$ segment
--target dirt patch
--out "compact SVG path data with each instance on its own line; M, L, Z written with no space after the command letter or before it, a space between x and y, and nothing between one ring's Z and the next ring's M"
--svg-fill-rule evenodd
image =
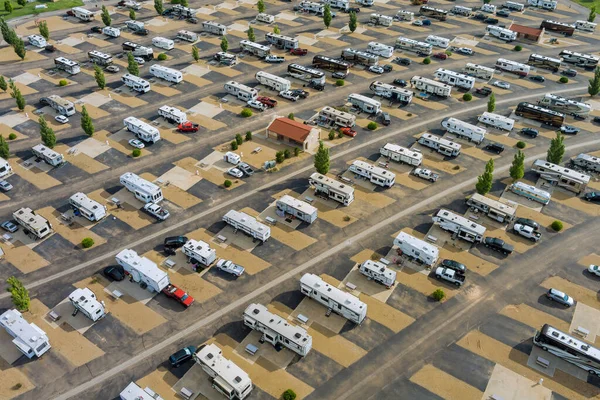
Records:
M346 339L344 337L333 332L313 321L310 325L308 332L312 337L313 349L325 355L344 367L348 367L357 361L365 355L367 351Z
M190 194L176 186L172 185L161 184L160 186L162 190L164 198L182 208L187 209L192 207L202 202L202 200ZM149 173L143 173L139 176L149 181L154 183L158 178Z
M67 225L63 224L59 214L62 214L52 207L45 207L45 208L38 210L37 213L47 219L52 225L56 233L63 237L76 246L80 246L82 239L88 237L94 239L94 248L106 243L105 239L84 227L80 225L76 222L72 222L71 225ZM81 248L85 251L90 250Z
M107 214L111 214L110 218L117 218L137 230L149 225L154 222L154 219L149 215L135 208L131 205L123 201L120 208L110 201L114 196L102 189L97 190L88 194L90 198L97 201L101 204L106 205L107 209Z
M178 378L170 372L168 368L162 366L135 382L142 388L148 387L161 396L165 400L180 400L179 395L171 388L178 382Z
M152 90L164 96L169 97L170 97L182 94L181 93L180 91L170 86L166 86L158 83L156 83L152 86Z
M0 386L0 398L5 399L11 399L21 395L35 388L33 384L21 370L16 368L0 368L0 382L3 382ZM20 385L18 389L16 385Z
M437 289L442 288L446 294L447 300L460 292L457 289L427 276L425 273L417 272L409 268L403 268L401 271L397 272L397 281L416 290L424 295L429 296Z
M141 99L137 96L126 94L129 90L127 86L122 86L121 88L124 94L119 94L112 91L110 92L110 96L112 99L130 107L134 108L148 104L147 102Z
M532 307L526 304L521 304L517 305L509 305L500 311L500 314L504 315L512 319L525 324L533 328L538 329L547 323L564 332L568 332L569 325L566 321Z
M600 256L596 254L591 254L589 255L584 257L578 261L578 264L588 267L590 264L599 265L600 265Z
M551 390L518 374L499 364L496 364L488 383L485 394L482 398L492 398L492 396L500 397L504 399L515 399L549 400L553 397Z
M373 320L387 327L396 333L399 332L414 322L415 319L382 302L365 294L361 294L359 297L361 301L367 304L368 310L368 317Z
M593 203L585 201L581 198L577 197L572 194L568 194L559 190L555 190L552 194L552 200L557 201L570 207L584 212L590 215L596 216L600 216L600 207Z
M487 261L476 256L467 251L456 251L450 247L445 246L440 249L440 257L441 259L445 258L454 260L464 264L467 268L469 272L474 272L482 276L486 276L499 267L498 265Z
M17 162L17 160L15 157L11 157L9 160L14 172L21 177L41 190L45 190L62 184L63 183L54 178L48 175L46 172L34 167L27 169Z
M30 248L19 242L15 241L12 246L2 243L0 246L5 254L5 259L12 265L20 271L25 274L41 269L49 265L50 263Z
M430 364L424 366L411 377L410 381L419 385L425 388L429 391L445 399L468 400L466 399L481 400L483 393L474 387L437 368Z
M100 172L109 168L109 167L97 161L93 158L81 152L77 152L76 154L69 154L70 147L60 144L55 146L54 150L64 155L65 160L70 163L86 172L90 174L94 174Z

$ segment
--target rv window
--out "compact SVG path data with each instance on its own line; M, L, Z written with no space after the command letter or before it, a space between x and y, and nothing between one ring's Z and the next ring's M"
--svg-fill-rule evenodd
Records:
M320 296L321 300L326 301L327 303L328 299L326 297Z
M274 338L267 334L265 334L265 336L268 340L273 341L274 339Z

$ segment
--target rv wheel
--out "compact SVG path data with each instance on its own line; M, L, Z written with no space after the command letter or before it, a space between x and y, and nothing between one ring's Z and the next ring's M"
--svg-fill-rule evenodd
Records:
M541 348L545 351L548 351L548 348L545 346L544 346Z
M442 277L440 275L436 275L436 278L439 279Z

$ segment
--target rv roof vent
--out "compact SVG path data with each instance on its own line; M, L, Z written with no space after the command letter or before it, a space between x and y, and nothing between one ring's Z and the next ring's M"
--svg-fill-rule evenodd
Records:
M260 313L260 310L257 308L256 307L253 311L253 315L254 314L256 315Z
M270 319L269 323L270 321L270 323L274 322L274 319L272 319L274 318Z
M32 342L36 342L37 340L37 336L32 336L30 340Z
M295 335L294 336L299 339L300 337L301 339L301 334L299 333L295 333Z
M236 383L240 383L242 381L241 377L238 376L237 375L234 379Z
M208 358L206 359L210 359L209 360L213 358L214 357L212 353L208 353L206 357Z

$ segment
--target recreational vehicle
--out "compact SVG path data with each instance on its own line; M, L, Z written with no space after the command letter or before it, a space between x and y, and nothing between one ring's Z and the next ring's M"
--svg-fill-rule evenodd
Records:
M234 81L230 81L226 83L225 82L224 87L227 92L232 95L243 101L247 101L255 99L258 95L258 90Z
M484 226L476 223L462 216L441 208L432 219L434 223L437 223L442 229L456 234L456 237L473 243L478 243L483 240L486 230Z
M196 13L196 10L183 6L179 4L177 4L173 6L173 10L176 15L182 16L187 18L194 17Z
M481 116L478 117L478 121L486 125L491 126L495 128L508 131L512 131L514 127L515 120L498 114L488 112L484 112Z
M485 3L481 6L480 11L487 13L493 14L495 13L497 9L495 5L491 4L485 4Z
M75 7L70 10L75 17L84 22L88 22L93 20L94 18L94 13L86 9L79 7Z
M393 17L383 15L375 13L372 13L369 18L369 23L376 25L380 25L386 27L392 26L393 22Z
M80 66L78 62L68 59L64 57L58 57L54 59L54 60L56 68L64 71L72 75L78 74L80 71Z
M304 357L308 354L312 347L312 337L308 334L306 330L298 326L292 325L285 319L278 315L270 312L264 305L253 303L246 308L243 315L244 325L263 334L261 340L266 341L276 347L282 346L286 347L300 356Z
M318 213L318 209L314 207L306 202L295 198L289 195L283 195L282 197L276 200L276 208L284 214L288 214L302 221L310 224L316 220Z
M106 312L104 302L98 301L95 294L87 287L85 288L78 288L69 295L69 300L74 307L77 313L80 312L95 323L106 315Z
M271 54L270 51L270 47L268 46L261 45L257 43L247 40L240 40L240 46L242 50L256 56L260 58L264 58Z
M30 359L35 356L40 357L48 351L51 347L48 337L45 332L34 323L30 323L25 320L20 312L16 309L9 309L0 314L0 327L4 328L8 334L14 338L12 342L20 352Z
M154 56L154 50L150 47L143 46L133 42L127 41L122 44L123 50L131 52L133 56L142 58L146 61L153 60Z
M596 23L581 20L577 20L575 23L575 28L582 31L587 32L593 33L594 32L597 25Z
M145 203L160 203L163 199L163 195L160 187L146 180L131 172L128 172L120 176L120 183L125 186L125 188L134 194L135 198Z
M380 102L365 96L353 93L348 96L348 100L352 105L353 107L357 108L362 111L371 114L378 114L381 110L381 104Z
M534 161L532 166L532 170L538 173L541 178L553 184L578 194L585 190L590 181L591 177L578 171L557 165L544 160L539 159Z
M493 25L487 25L486 30L490 35L507 42L511 42L517 39L517 33L509 29L508 29Z
M173 40L162 37L154 37L152 40L152 44L157 47L166 50L170 50L174 48L174 42Z
M475 78L470 76L466 75L442 68L438 68L434 74L434 76L442 82L465 90L470 90L474 87L475 83Z
M540 26L540 29L546 29L546 31L552 31L560 33L566 36L573 36L575 29L575 25L565 23L551 20L543 20Z
M265 242L270 236L270 227L257 221L257 219L242 212L234 210L230 210L223 216L222 220L234 228L235 231L240 230L255 239Z
M178 70L171 68L158 64L153 64L149 70L152 75L156 77L167 81L173 83L180 83L183 79L182 73Z
M322 280L319 276L309 273L305 273L300 280L300 289L302 294L311 298L334 312L351 321L357 324L361 324L366 317L367 311L367 305L361 301L355 296L329 284Z
M365 179L367 179L372 183L378 186L384 187L392 187L395 182L395 174L391 172L384 168L378 167L361 160L356 160L349 166L349 171Z
M330 4L331 8L335 8L340 9L344 11L348 10L349 6L349 1L347 0L321 0L321 3L326 4Z
M556 111L562 112L566 114L577 115L583 116L587 115L591 112L592 108L590 104L568 99L557 95L551 94L545 94L544 96L537 104L546 108Z
M287 70L289 75L295 78L303 81L308 82L314 85L318 85L322 86L325 85L325 74L321 71L311 68L302 66L298 64L293 63L288 65Z
M579 167L589 171L600 172L600 158L598 157L583 153L582 153L577 156L571 160L572 164Z
M419 91L429 94L436 95L440 97L450 97L451 93L451 86L446 84L429 79L424 77L418 76L413 76L410 81L411 85Z
M517 182L508 186L508 190L516 194L524 197L528 199L545 205L550 202L551 196L549 192L539 189L534 186L529 185L522 182Z
M597 66L600 59L599 57L591 54L585 54L572 51L568 50L563 50L558 54L562 58L564 62L578 64L588 67Z
M305 12L309 12L319 14L323 15L324 11L324 5L319 3L307 1L301 1L299 4L300 8Z
M425 41L433 46L439 47L444 49L448 48L450 41L450 39L434 35L430 35L426 37Z
M428 43L415 40L408 38L403 37L399 37L396 41L395 46L400 49L403 50L414 52L421 55L428 56L432 54L432 45Z
M18 210L12 214L15 221L22 226L26 234L33 234L37 239L41 239L49 235L54 231L49 221L40 215L36 214L32 209L25 207Z
M492 79L495 71L494 68L487 67L480 65L472 63L467 63L463 71L468 75L476 77L487 81L488 80Z
M203 241L191 239L186 242L182 248L182 252L188 257L192 263L197 264L201 264L208 267L216 261L217 257L216 250L211 248L209 244Z
M220 36L225 36L227 33L227 28L225 25L212 21L206 21L202 22L202 31L205 32Z
M528 75L530 71L530 66L528 65L509 60L501 58L499 58L496 62L495 68L500 70L518 75L523 77Z
M96 201L90 198L83 193L79 192L72 195L69 199L69 203L73 209L75 211L89 220L93 222L99 221L104 218L107 214L107 208Z
M459 6L461 5L455 5L451 10L452 13L456 15L467 16L467 17L472 15L473 9L469 7Z
M411 259L431 267L435 265L439 258L439 250L436 246L401 231L396 237L392 243L399 248L400 254L405 255Z
M412 100L413 96L413 92L407 89L402 88L398 87L378 81L376 81L371 83L370 90L374 92L375 95L383 97L393 102L397 101L406 104L410 104Z
M108 26L104 26L106 27L102 28L102 33L107 36L115 38L121 37L120 36L121 33L119 28Z
M64 159L63 155L49 148L42 144L37 145L32 147L32 151L35 156L44 160L48 164L54 167L58 166L63 164L65 160Z
M509 205L482 195L475 193L467 199L466 204L474 210L478 210L486 214L487 216L496 221L507 224L513 221L516 217L516 206Z
M313 67L327 70L332 71L340 71L348 74L350 66L348 62L329 57L320 55L316 55L313 59L312 62Z
M389 289L395 285L397 272L387 267L384 263L376 261L371 260L367 260L359 265L359 272L364 275L370 280L373 280L385 286Z
M238 60L236 55L231 53L223 52L218 52L212 57L216 60L221 64L228 66L232 66L237 64Z
M9 162L4 159L0 157L0 178L4 178L12 174L13 170Z
M420 7L419 13L422 15L430 18L437 19L441 21L446 21L448 12L444 10L425 5L424 5Z
M458 136L463 137L478 144L480 144L484 139L487 133L486 129L476 126L452 117L444 119L441 123L442 127L443 127L450 133L456 134Z
M124 249L115 256L116 262L130 275L133 282L139 283L142 288L147 288L149 291L160 292L169 285L169 278L167 273L161 269L151 260L145 257L140 257L134 250L128 249Z
M390 58L393 54L394 52L394 48L393 46L389 46L378 42L369 42L367 46L367 52L386 58Z
M176 36L179 39L189 42L193 43L197 41L199 36L195 33L190 31L184 30L179 30Z
M525 5L521 3L510 1L506 1L502 7L513 11L521 12L524 11Z
M142 78L136 76L129 73L124 74L121 79L121 80L125 85L129 87L133 90L142 93L147 93L150 89L150 83Z
M134 134L138 138L146 142L152 143L156 143L160 138L160 131L156 128L134 117L130 117L124 118L123 123L126 129Z
M106 53L102 53L102 52L95 50L93 50L87 53L90 61L94 64L101 66L108 66L112 64L113 60L111 55Z
M287 50L299 48L299 43L298 39L282 35L269 32L265 36L267 42L274 46L278 48Z
M261 84L277 92L290 90L291 86L291 82L288 80L272 74L262 71L258 71L255 75L256 80Z
M127 27L128 28L134 32L138 32L147 34L149 32L148 31L145 27L145 26L144 22L133 20L129 20L125 22L125 23Z
M333 179L315 172L311 176L309 179L309 184L315 188L315 195L323 196L326 198L334 200L346 206L350 205L354 199L354 188L345 183L342 183Z
M261 22L268 24L270 24L274 22L275 20L275 16L264 13L259 13L256 17L256 21Z
M545 108L526 102L520 102L515 111L515 115L530 119L539 121L547 125L553 126L559 128L564 124L565 114Z
M165 105L162 105L158 110L158 114L172 124L180 124L187 121L187 116L185 112L177 108Z
M420 152L413 150L391 143L388 143L379 149L382 156L394 161L407 164L411 166L417 167L421 165L423 158L423 156Z
M552 70L554 72L558 72L562 64L560 59L554 58L549 57L537 54L531 54L528 60L528 64L537 68L543 68Z
M528 0L528 4L531 6L543 9L549 11L554 11L556 8L558 3L554 0Z
M414 18L414 13L409 11L403 10L399 10L396 14L396 19L400 21L412 21Z
M354 127L356 123L356 116L353 114L338 110L332 107L327 106L320 110L318 116L318 120L319 124L324 125L336 125L342 127Z
M51 95L47 97L42 97L40 100L41 103L49 106L55 110L55 111L61 115L68 116L74 115L76 111L74 103L70 101L56 95Z
M417 142L422 145L431 148L435 150L441 154L450 157L455 157L459 155L461 150L461 145L459 144L435 135L428 133L424 133L418 140Z
M357 64L368 66L378 65L379 59L377 55L349 48L347 48L342 50L341 56L342 60L351 61Z

